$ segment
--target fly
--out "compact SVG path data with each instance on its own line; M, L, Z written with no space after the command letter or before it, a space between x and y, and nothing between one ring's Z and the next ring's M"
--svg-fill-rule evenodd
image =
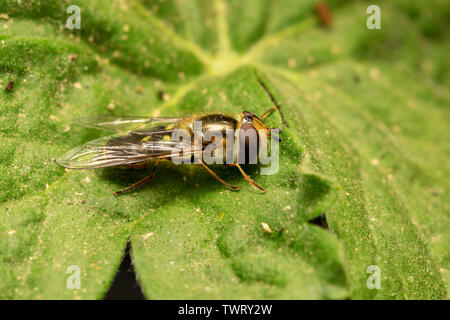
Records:
M184 157L199 157L199 162L212 176L231 190L239 190L240 187L231 185L222 179L208 167L204 160L205 151L210 143L215 141L203 141L200 148L195 148L193 143L181 142L176 139L172 139L174 134L177 130L184 130L193 138L195 134L193 126L197 120L203 124L202 133L212 129L221 133L231 130L237 132L233 147L245 153L245 159L239 162L236 156L227 166L237 167L244 178L251 184L264 192L264 188L255 183L243 170L239 163L255 163L248 155L250 149L256 147L258 153L259 146L258 132L268 132L262 120L277 109L273 107L259 117L253 113L245 111L240 113L235 117L221 113L198 113L184 118L142 117L126 117L100 116L93 119L80 119L81 124L93 128L116 132L116 134L93 140L71 150L56 160L59 165L71 169L92 169L121 166L132 167L143 167L154 160L154 165L150 175L123 189L114 193L116 196L135 188L149 181L154 177L156 167L160 161L171 160L174 154L178 154ZM226 149L228 140L222 140L220 148Z

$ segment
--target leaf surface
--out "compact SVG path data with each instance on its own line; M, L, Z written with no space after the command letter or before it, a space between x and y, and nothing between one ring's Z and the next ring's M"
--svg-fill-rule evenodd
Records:
M445 299L449 288L449 209L448 202L449 112L449 5L437 0L422 5L408 1L382 1L382 30L367 30L365 1L328 1L334 18L329 29L318 24L313 1L276 0L114 1L0 1L0 88L14 80L13 90L0 90L0 202L0 297L8 299L101 299L109 288L127 241L131 241L133 263L147 299ZM102 114L144 116L181 116L200 111L219 111L234 114L245 110L261 114L275 104L278 110L266 122L282 129L279 172L274 175L259 175L259 168L245 168L255 181L269 190L265 195L248 185L235 169L213 166L217 174L232 184L241 186L240 193L227 190L200 167L161 164L154 179L135 193L116 198L111 194L145 176L148 171L112 169L93 171L65 171L52 161L67 150L100 136L101 132L72 125L71 119ZM81 8L82 26L80 30L65 30L66 8L73 3ZM81 287L75 290L67 289L68 267L75 265L81 269ZM381 268L381 289L368 290L369 265ZM316 224L325 216L328 229Z

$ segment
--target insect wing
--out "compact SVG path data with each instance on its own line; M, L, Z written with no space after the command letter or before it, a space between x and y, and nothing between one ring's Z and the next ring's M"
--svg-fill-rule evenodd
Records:
M72 149L56 160L57 163L62 166L67 168L76 169L101 168L139 162L146 159L145 155L139 152L139 145L135 144L114 145L110 145L110 141L114 141L115 137L104 137L89 142L81 146Z
M170 158L174 154L179 155L194 154L190 144L178 141L167 141L156 137L152 137L153 140L142 138L141 135L131 133L125 136L113 136L105 137L91 141L79 147L74 148L56 160L58 164L64 167L72 169L90 169L101 168L124 165L142 162L149 160L164 159Z
M166 127L172 124L175 126L182 118L156 117L136 117L100 115L98 116L87 118L80 118L75 122L83 126L91 128L115 132L139 132L143 134L154 131L154 127Z

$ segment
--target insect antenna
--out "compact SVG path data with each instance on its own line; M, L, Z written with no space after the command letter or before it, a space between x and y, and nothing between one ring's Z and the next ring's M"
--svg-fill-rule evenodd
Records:
M258 118L263 119L269 115L274 111L278 109L277 108L276 106L273 106L262 115Z

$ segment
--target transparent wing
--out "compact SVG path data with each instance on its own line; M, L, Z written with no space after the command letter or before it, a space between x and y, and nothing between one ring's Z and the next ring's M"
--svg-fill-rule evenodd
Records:
M146 117L134 117L120 116L101 115L93 117L79 118L75 122L86 127L109 131L124 132L137 132L144 134L150 131L154 131L154 127L166 127L170 125L178 123L182 118Z
M90 169L110 167L143 162L148 160L170 158L174 153L178 154L187 155L195 153L189 143L177 141L166 141L159 138L150 136L151 139L143 139L142 135L131 133L125 136L119 136L105 137L91 141L81 146L71 150L56 160L58 164L64 167L72 169Z

